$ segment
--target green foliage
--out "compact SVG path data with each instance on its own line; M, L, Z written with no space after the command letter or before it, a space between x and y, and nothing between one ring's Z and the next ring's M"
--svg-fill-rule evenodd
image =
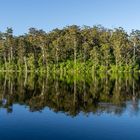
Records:
M96 72L126 72L139 71L140 59L140 50L140 31L136 30L129 34L127 34L122 28L112 29L114 30L107 29L101 26L97 26L89 27L85 26L81 28L75 25L71 25L62 29L55 29L50 32L46 33L45 31L36 29L34 28L30 28L28 33L22 36L14 36L12 28L7 28L5 33L0 32L0 70L3 71L36 71L46 73L60 73L64 75L68 74L79 73L88 73L92 74Z

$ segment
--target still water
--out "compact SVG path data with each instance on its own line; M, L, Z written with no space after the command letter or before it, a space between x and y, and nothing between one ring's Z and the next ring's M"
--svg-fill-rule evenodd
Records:
M69 76L63 77L59 76L49 76L30 74L26 75L18 74L0 74L0 140L20 140L24 139L43 140L79 140L124 140L140 140L140 77L139 75L126 74L116 75L101 75L89 77L75 76Z

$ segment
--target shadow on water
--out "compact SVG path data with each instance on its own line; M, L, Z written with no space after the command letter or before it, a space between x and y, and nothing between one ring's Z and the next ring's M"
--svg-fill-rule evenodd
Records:
M31 112L34 111L42 111L46 107L50 108L55 112L62 112L66 114L71 116L75 116L81 113L87 115L90 113L97 114L108 113L112 113L116 115L122 115L126 109L128 105L131 105L131 111L136 114L139 110L140 86L140 76L136 74L136 75L128 73L107 75L109 74L99 74L95 76L93 75L92 77L79 75L73 76L49 76L41 75L30 73L26 75L18 73L0 73L0 108L5 108L9 113L12 112L12 107L14 104L18 104L27 106Z

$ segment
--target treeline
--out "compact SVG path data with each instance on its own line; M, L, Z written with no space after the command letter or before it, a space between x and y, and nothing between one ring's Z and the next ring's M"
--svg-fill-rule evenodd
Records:
M30 28L28 33L21 36L14 36L12 28L8 28L4 33L0 31L0 69L3 71L7 71L11 70L18 71L52 71L56 72L60 71L63 73L76 71L79 72L89 72L98 70L101 71L134 71L139 70L140 59L139 55L140 41L140 30L133 30L129 35L123 28L107 29L101 26L97 26L89 27L87 26L81 27L74 25L71 26L68 26L62 29L55 29L49 32L47 32L33 28Z

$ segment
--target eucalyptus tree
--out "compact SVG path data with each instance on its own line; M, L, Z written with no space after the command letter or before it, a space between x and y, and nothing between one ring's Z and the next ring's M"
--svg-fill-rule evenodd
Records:
M12 28L7 28L5 35L6 42L5 46L6 44L6 49L8 53L8 58L10 65L12 61L13 61L14 49L14 43L13 30Z
M17 60L18 58L17 64L20 70L24 69L25 66L25 70L27 73L28 69L28 65L27 61L28 57L28 51L27 42L24 36L19 36L17 39L18 46L17 47Z
M90 52L91 48L90 39L90 34L91 28L87 26L84 26L81 31L82 41L82 52L84 63L90 58Z
M41 56L38 56L41 58L37 58L42 60L42 65L40 65L46 68L47 68L47 46L48 48L47 43L47 39L46 41L47 37L46 32L42 30L36 30L35 42L37 43L35 43L37 50L38 48L38 52L36 52L41 54Z
M6 56L4 50L5 45L3 44L5 44L4 33L0 32L0 62L1 66L2 66L4 62L4 66L6 63Z
M90 60L93 64L94 68L97 68L100 64L101 57L100 52L100 27L96 26L95 26L91 28L90 31L90 35L88 39L88 41L91 47L90 52Z
M115 65L118 66L122 65L123 63L123 59L125 59L125 57L123 55L123 49L124 51L128 40L128 35L124 30L123 28L118 28L117 30L116 28L112 35L111 42L113 48L113 52L115 60Z
M77 56L78 46L81 46L79 45L80 43L80 38L81 36L80 31L80 27L75 25L70 26L68 27L68 31L70 39L72 42L73 49L73 53L74 57L73 56L74 62L74 66L76 66L77 60Z
M130 35L130 40L132 43L133 48L132 46L133 50L133 62L135 65L136 59L137 57L140 61L140 56L139 58L140 52L140 30L132 30L132 31Z
M46 38L46 34L45 31L41 30L39 31L40 35L39 37L40 47L42 51L41 50L42 54L42 63L45 67L46 68L48 64L47 63L47 58L48 50L48 46Z
M60 40L61 34L61 30L57 29L55 29L52 31L53 35L54 38L52 43L53 45L53 49L54 50L53 53L54 51L55 62L57 66L59 61L60 57L59 59L60 55Z
M111 40L110 42L111 38L111 32L113 32L107 29L102 29L102 31L100 37L100 46L101 58L100 62L101 60L101 65L105 66L107 68L108 70L108 68L112 63L112 54L113 56L112 52L113 50L111 44Z
M33 68L37 69L39 66L38 62L39 58L39 55L41 50L39 45L38 44L38 30L34 28L30 28L29 31L28 35L27 33L27 39L26 37L29 47L29 51L31 52L28 52L32 55L33 55L34 60L33 61L35 62L32 62L32 58L30 63L32 64L33 63L32 67L34 67L30 69L35 69Z

